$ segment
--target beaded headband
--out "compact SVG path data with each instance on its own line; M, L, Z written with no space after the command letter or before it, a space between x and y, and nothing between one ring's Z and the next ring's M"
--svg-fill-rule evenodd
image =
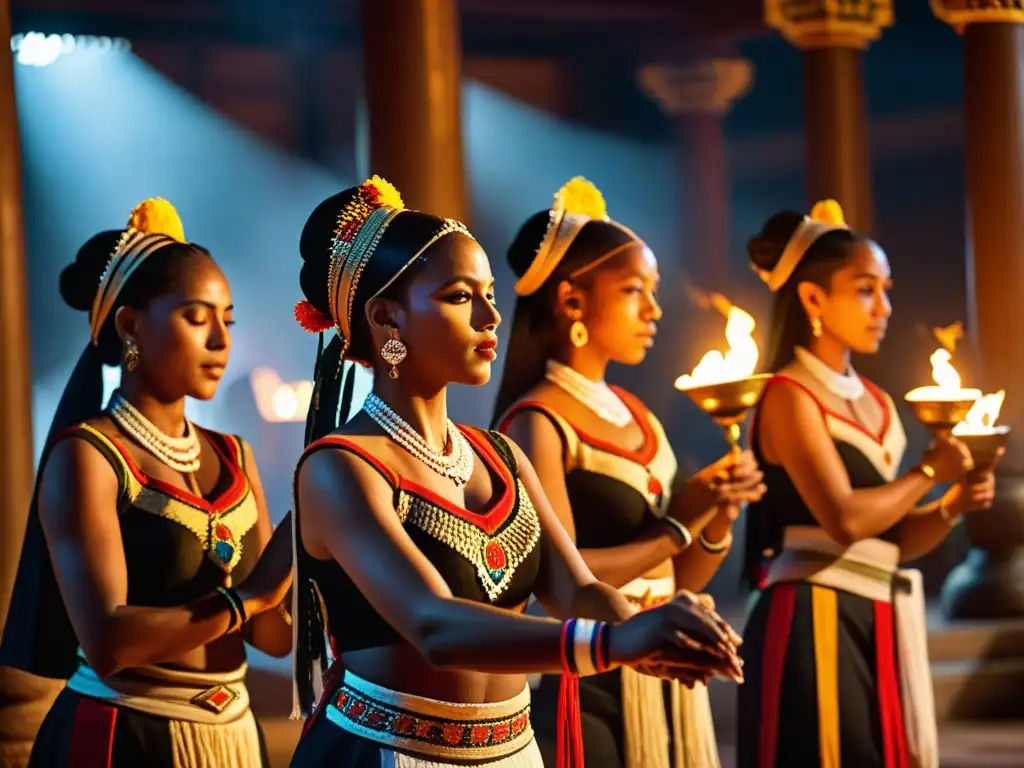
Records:
M768 286L771 292L778 292L787 282L811 246L822 236L831 231L848 228L841 208L837 201L830 199L817 202L809 215L805 216L787 243L779 260L773 270L765 270L754 267L756 273Z
M407 210L397 189L381 177L374 175L357 188L356 194L339 212L332 240L328 273L328 293L330 316L323 314L307 300L300 301L295 308L295 318L307 332L321 333L335 327L342 340L344 354L350 341L353 304L360 279L391 222L401 213ZM436 242L447 235L458 232L473 238L465 225L452 219L445 219L442 225L371 298L376 298L391 285Z
M186 242L182 223L173 205L163 198L150 198L139 204L130 214L127 227L114 250L103 273L89 314L91 341L94 346L98 344L101 329L123 287L131 276L146 259L165 245Z
M555 194L544 236L533 259L528 268L515 284L515 290L518 296L528 296L539 290L553 273L582 229L589 221L596 220L607 222L619 228L631 238L631 242L618 246L575 271L570 277L575 277L594 268L636 242L643 242L630 229L608 218L604 197L595 185L580 175L568 181Z

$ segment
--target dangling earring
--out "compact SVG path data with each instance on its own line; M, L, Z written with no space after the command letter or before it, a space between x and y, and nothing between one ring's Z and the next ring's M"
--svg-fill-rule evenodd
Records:
M125 345L125 349L123 357L124 367L126 371L130 372L135 370L138 365L139 359L139 354L138 349L134 342L130 340L126 340Z
M810 320L812 335L816 338L820 338L822 334L822 325L821 320L818 316L813 316Z
M589 334L587 328L580 318L582 314L581 310L577 308L571 312L570 316L573 320L569 330L569 335L570 341L574 347L580 348L586 345L589 340Z
M391 367L388 373L389 377L396 380L399 376L397 367L406 357L408 353L407 346L398 338L398 330L392 327L391 332L392 336L384 345L381 350L381 356Z
M569 334L570 340L574 347L580 348L586 345L589 340L589 333L584 323L580 320L576 320L571 325Z

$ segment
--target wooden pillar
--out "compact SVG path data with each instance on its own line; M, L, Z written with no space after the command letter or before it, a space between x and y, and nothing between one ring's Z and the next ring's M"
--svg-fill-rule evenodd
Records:
M997 476L997 497L992 510L966 515L963 526L971 548L964 562L953 569L943 587L943 608L950 619L991 619L1024 616L1024 354L1019 335L1024 326L1024 220L1020 219L1024 204L1024 12L1018 2L994 0L977 9L974 2L932 0L935 14L963 34L965 153L968 206L967 285L970 292L968 325L981 358L981 386L988 391L1003 388L1008 393L998 422L1012 426L1007 454Z
M678 140L681 190L680 219L683 224L683 252L691 275L702 288L726 292L729 284L730 218L730 190L725 138L721 121L735 102L749 91L753 80L753 66L745 59L712 59L691 66L651 65L640 71L640 82L647 93L658 101L664 111L675 119Z
M370 170L396 184L408 206L466 222L469 214L464 174L461 109L461 42L457 0L363 0L363 73L368 111Z
M0 420L0 633L5 625L31 497L34 474L27 285L21 185L21 169L12 54L8 45L11 29L8 0L0 0L0 128L0 412L3 416ZM59 686L55 683L8 668L0 668L0 764L6 768L19 768L27 764L34 736Z
M785 38L803 52L803 71L806 193L809 205L823 198L834 198L842 205L847 220L853 228L870 235L874 234L874 220L871 169L863 78L863 52L893 20L891 0L863 0L853 3L837 3L830 0L765 0L766 23L781 32Z

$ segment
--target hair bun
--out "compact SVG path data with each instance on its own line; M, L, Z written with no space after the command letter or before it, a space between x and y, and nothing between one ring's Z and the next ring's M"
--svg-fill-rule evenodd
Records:
M777 265L787 244L804 218L803 214L795 211L787 210L776 213L770 217L764 225L760 233L751 238L747 243L748 256L754 267L761 270L770 271Z
M63 269L60 275L59 287L62 298L69 307L80 311L89 311L93 304L100 280L113 252L117 246L123 233L119 230L107 230L94 235L78 251L74 262Z
M531 265L543 240L549 221L549 210L544 210L534 214L523 224L509 247L507 255L507 262L516 277L522 277Z

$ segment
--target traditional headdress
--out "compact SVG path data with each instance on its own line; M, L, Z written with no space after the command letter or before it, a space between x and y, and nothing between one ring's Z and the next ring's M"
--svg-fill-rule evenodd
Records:
M755 269L760 278L765 282L773 293L778 291L785 285L808 250L824 234L839 229L848 229L842 210L838 202L832 199L826 199L815 204L809 215L805 217L788 241L778 262L772 270Z
M601 255L574 272L570 277L575 277L597 266L633 244L641 240L630 229L608 218L605 201L600 191L588 179L578 176L568 181L555 194L544 236L533 260L528 268L515 284L515 290L518 296L528 296L539 290L553 273L584 226L592 220L604 221L619 228L630 237L630 242L620 245Z
M148 257L165 245L186 242L182 223L173 205L163 198L150 198L140 203L130 214L127 227L113 252L101 278L89 315L92 345L97 345L102 327L123 287L134 272Z
M357 188L356 192L339 212L331 244L328 278L328 292L330 316L323 314L307 300L300 301L295 308L295 318L306 331L320 334L335 327L342 341L342 357L350 342L353 302L363 271L375 252L386 230L398 215L406 210L399 190L382 178L374 174ZM413 263L429 248L442 237L457 232L473 237L465 225L453 219L445 219L442 225L371 298L379 296Z

